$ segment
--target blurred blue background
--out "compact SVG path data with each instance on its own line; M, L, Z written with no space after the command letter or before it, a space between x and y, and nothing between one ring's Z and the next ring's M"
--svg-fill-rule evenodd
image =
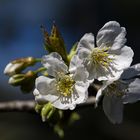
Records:
M98 30L107 22L111 20L117 20L122 26L126 27L128 33L127 36L127 45L132 47L135 54L133 64L140 62L139 48L140 44L140 1L138 0L90 0L0 0L0 101L4 101L18 99L33 99L33 95L28 95L22 94L20 90L9 85L8 84L8 78L2 73L7 63L12 60L17 58L29 56L40 57L46 53L43 47L43 41L42 34L40 30L40 25L44 24L49 33L53 22L55 21L61 32L68 50L70 49L72 45L82 37L85 32L92 32L96 35ZM126 105L124 112L124 122L120 125L113 125L108 121L103 112L101 107L95 110L94 107L87 108L79 111L82 116L81 120L71 127L66 129L66 135L65 139L90 139L101 140L108 139L119 140L123 139L132 140L139 140L140 138L139 134L140 130L140 110L139 112L140 102L132 105ZM45 139L54 140L59 138L50 130L47 124L42 123L40 117L36 115L25 113L18 113L15 112L11 113L0 113L0 140L16 140Z

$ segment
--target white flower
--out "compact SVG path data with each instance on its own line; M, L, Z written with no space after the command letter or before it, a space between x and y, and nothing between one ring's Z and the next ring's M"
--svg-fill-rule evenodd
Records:
M63 109L63 110L67 109L71 109L71 110L75 108L76 104L79 104L86 101L88 95L88 91L89 83L87 80L88 76L88 73L82 64L81 60L76 56L73 57L70 63L69 70L68 67L64 62L59 54L55 52L52 53L43 57L43 61L42 62L45 68L46 66L49 77L41 76L36 79L36 88L34 91L35 99L38 103L42 103L51 102L53 106L59 109Z
M140 64L137 64L133 66L124 71L124 72L121 76L119 80L112 83L113 84L105 83L102 88L98 91L96 99L97 101L98 102L101 96L104 95L103 102L103 109L105 113L109 120L113 123L121 123L123 116L123 104L129 103L133 103L139 100L140 100L140 81L139 77L140 73Z
M128 68L130 65L132 61L133 53L132 49L129 47L125 46L126 38L125 39L126 32L125 28L120 26L116 21L111 21L107 23L99 30L99 31L96 38L96 43L95 42L94 36L92 33L88 33L83 36L78 44L77 53L79 57L79 58L83 60L84 64L87 69L89 73L89 78L92 79L98 79L99 81L104 80L113 80L119 79L120 76L124 69ZM98 46L96 47L95 48L95 43Z

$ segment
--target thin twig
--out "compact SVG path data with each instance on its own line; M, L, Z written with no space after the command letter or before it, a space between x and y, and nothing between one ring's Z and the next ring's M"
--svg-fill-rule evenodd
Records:
M24 100L20 101L22 100L16 100L14 101L0 102L0 112L15 112L13 111L22 112L36 112L34 110L35 102L32 100L22 101Z
M0 112L15 112L13 111L20 112L29 112L31 113L36 111L34 109L35 105L35 101L33 100L28 100L22 101L24 100L20 101L22 100L16 100L14 101L0 102ZM95 97L90 97L86 102L78 105L78 108L83 107L94 105L95 101Z
M76 107L77 109L85 107L94 106L95 104L95 98L96 97L92 96L88 98L87 101L81 104L80 104Z

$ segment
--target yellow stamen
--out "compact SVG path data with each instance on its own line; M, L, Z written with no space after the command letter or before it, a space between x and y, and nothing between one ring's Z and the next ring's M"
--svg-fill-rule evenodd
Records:
M73 86L75 82L70 75L66 75L62 73L59 73L59 76L56 86L57 91L62 95L66 97L66 96L70 96L73 92Z
M92 52L89 57L89 60L93 62L92 63L96 64L94 65L99 65L103 67L108 68L108 67L113 60L112 58L109 58L109 52L108 54L109 47L105 47L103 48L94 48Z
M127 89L127 85L126 84L121 82L122 81L116 81L114 82L108 86L105 90L105 94L108 96L113 96L114 95L118 97L123 97L121 96L125 95L125 90Z

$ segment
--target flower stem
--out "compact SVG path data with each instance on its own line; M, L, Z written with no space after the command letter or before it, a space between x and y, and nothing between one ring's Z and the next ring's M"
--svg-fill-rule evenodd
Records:
M35 72L36 73L42 72L46 70L46 68L44 67L40 67L42 68L38 68Z
M42 59L40 58L36 58L36 62L41 62Z

